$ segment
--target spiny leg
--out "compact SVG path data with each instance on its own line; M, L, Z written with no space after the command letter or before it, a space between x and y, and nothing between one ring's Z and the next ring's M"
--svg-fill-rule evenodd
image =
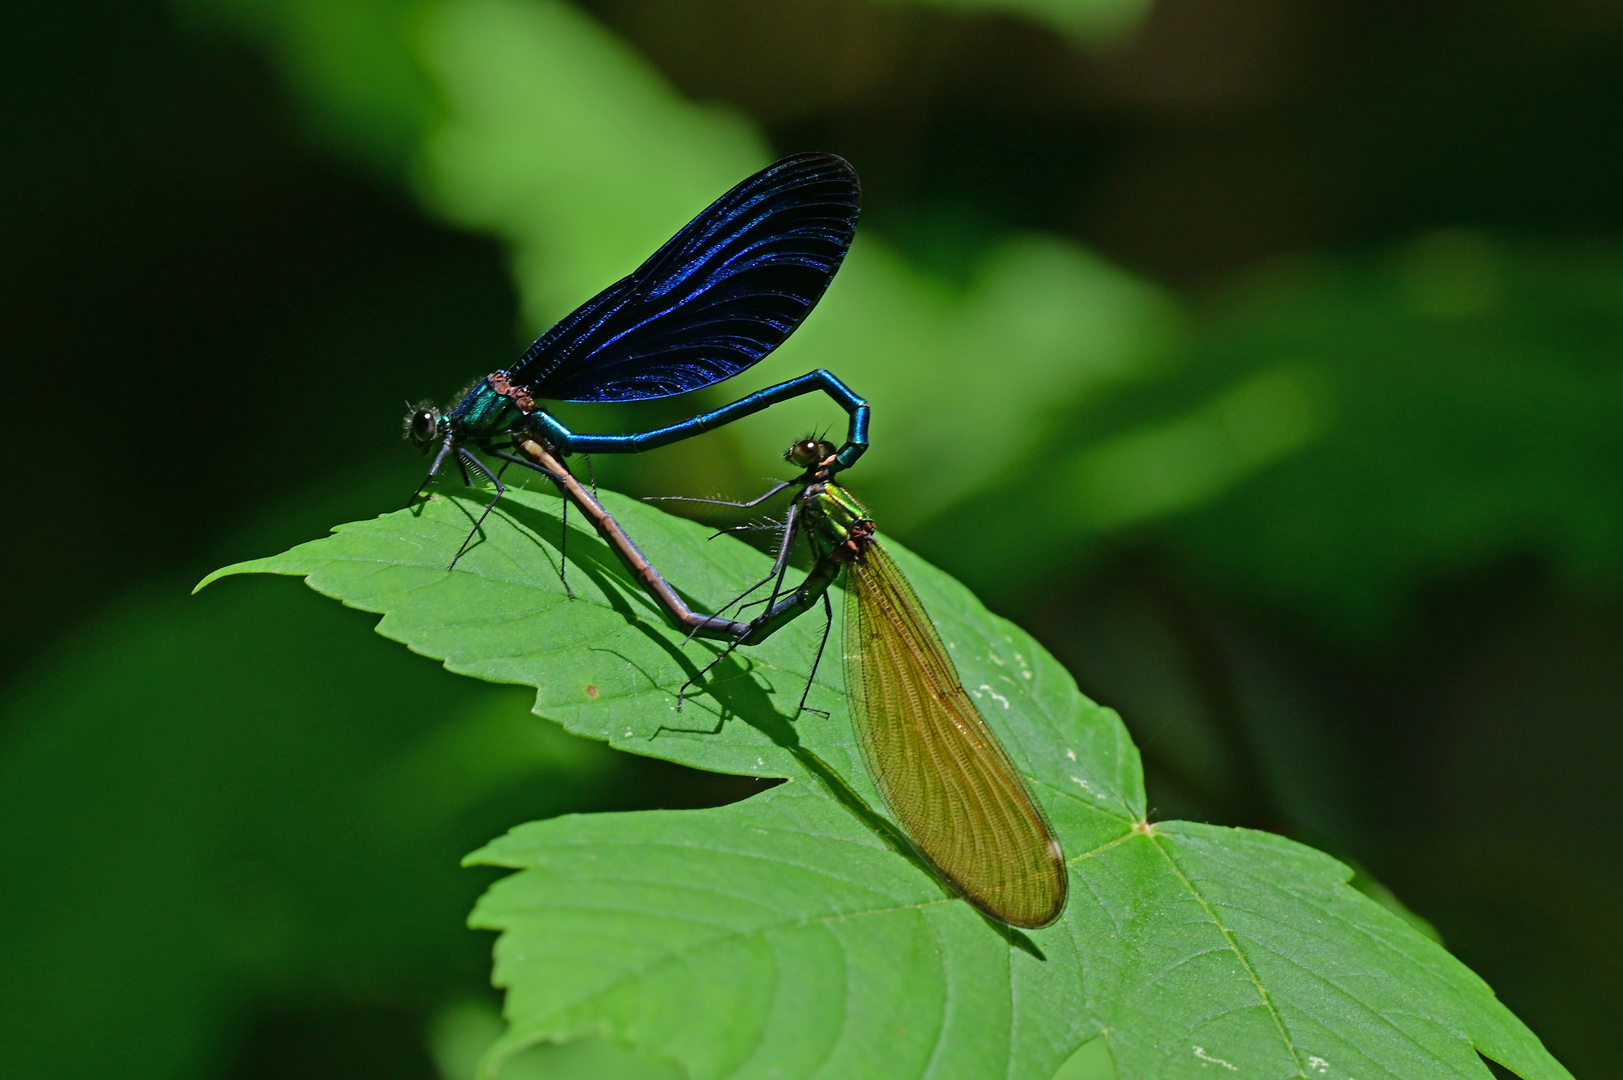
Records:
M751 593L775 578L778 584L773 589L773 596L766 601L766 606L771 607L777 600L777 595L784 584L784 575L789 569L789 559L794 555L795 543L795 529L799 528L800 503L792 502L784 518L784 536L777 546L777 556L766 576L722 605L716 612L718 617Z
M718 617L724 615L728 609L739 603L769 581L778 580L767 606L775 601L780 591L792 552L797 528L799 502L791 502L783 524L783 539L772 569L765 577L720 607L715 613ZM697 627L687 635L687 641L691 641L697 632Z
M737 526L730 529L722 530L712 535L711 540L726 532L770 529L780 531L780 549L772 570L762 579L737 596L720 610L724 611L734 604L739 604L740 613L748 608L763 605L770 607L781 593L789 557L791 553L787 548L792 542L799 505L792 503L782 523ZM775 579L777 584L769 596L743 603L739 603L762 585Z
M435 478L445 457L453 449L453 443L451 439L447 438L435 456L428 473L415 490L409 500L407 506L408 508L416 502L423 492Z
M822 598L825 611L825 627L804 689L797 708L796 717L803 711L811 711L828 718L828 711L807 706L806 702L823 654L830 635L832 624L832 608L827 592L824 592Z
M732 526L720 527L706 539L713 540L723 535L753 531L781 531L782 523L768 520L763 522L748 523Z
M799 496L791 503L785 515L784 533L779 552L774 564L774 570L776 581L767 602L767 610L771 609L783 591L783 585L792 553L799 519L800 504Z
M567 546L568 526L567 519L570 502L564 489L560 485L559 492L562 499L559 552L559 577L569 599L573 600L575 595L567 580Z
M788 566L798 528L799 500L791 504L785 518L783 539L772 571L767 577L730 603L734 603L769 580L776 579L772 597L774 603L781 588ZM695 685L718 664L729 656L739 646L736 641L729 644L726 649L679 688L677 709L682 708L688 688Z
M507 463L519 465L537 472L541 474L556 484L561 482L562 478L551 470L535 462L499 449L492 448L488 451L491 456L498 458Z
M802 712L811 711L827 718L829 711L805 705L830 636L832 624L832 606L826 591L822 597L825 614L825 626L803 691L792 719L797 718ZM688 689L695 686L714 668L733 653L739 642L733 642L704 667L679 688L677 707L678 711L683 707Z
M733 653L738 646L737 642L728 643L726 648L695 674L683 683L679 689L676 708L679 712L684 707L686 694L690 688L695 688L702 679L715 667Z
M551 481L557 488L562 500L562 520L559 550L559 577L568 597L572 600L576 598L566 576L567 562L567 517L570 501L562 478L549 469L528 459L507 453L498 449L491 449L490 453L508 463L520 465L540 473Z
M718 617L724 616L727 610L740 602L762 586L772 581L775 575L775 571L755 583L720 607L713 613ZM697 628L688 634L684 643L691 641L697 633ZM754 603L743 606L754 606Z
M462 468L464 476L471 483L464 462L471 464L496 487L496 496L487 506L476 522L451 562L449 569L454 569L458 561L472 543L489 514L505 493L505 487L500 479L466 448L458 447L456 452L458 463Z
M797 503L791 503L784 525L784 539L778 558L771 573L719 608L715 614L721 615L775 576L781 584L792 546L795 529L795 518ZM755 507L792 485L797 481L783 481L754 499L743 502L674 496L648 497L643 501L685 501L744 508ZM698 631L696 626L687 636L684 643L691 641ZM683 686L692 685L693 679ZM720 657L704 670L719 661ZM681 702L680 692L678 708Z
M796 483L796 479L780 483L756 498L746 501L735 501L695 497L675 496L664 496L646 497L644 501L682 501L739 508L751 508L758 505Z

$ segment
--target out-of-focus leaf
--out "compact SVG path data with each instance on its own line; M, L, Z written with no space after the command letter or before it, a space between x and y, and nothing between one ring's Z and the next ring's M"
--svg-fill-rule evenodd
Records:
M508 1059L502 1070L503 1080L687 1080L684 1072L672 1063L651 1061L602 1038L583 1038L569 1043L540 1043ZM498 1011L487 1003L469 1000L456 1003L444 1009L434 1018L429 1031L430 1047L442 1080L477 1080L482 1059L503 1034L505 1025ZM1095 1080L1079 1076L1073 1080Z
M1115 715L1085 700L1059 664L1017 628L986 613L962 587L905 551L897 551L971 689L1056 825L1072 865L1072 901L1056 926L1020 935L988 923L895 845L852 743L839 671L822 672L812 700L830 715L791 715L820 627L803 618L764 646L723 664L680 712L674 694L716 647L682 642L599 543L578 532L568 538L577 598L567 598L551 556L561 534L556 499L518 490L508 496L456 571L446 569L481 501L461 494L339 529L334 536L216 573L292 573L351 605L383 614L378 631L461 672L537 687L537 711L632 751L727 771L787 777L791 782L721 810L575 816L521 826L469 859L518 870L482 898L473 922L499 931L496 982L508 988L507 1029L489 1062L538 1044L604 1035L699 1078L750 1075L769 1066L780 1075L1049 1077L1080 1045L1103 1031L1122 1074L1192 1077L1218 1069L1256 1076L1486 1077L1477 1049L1534 1080L1569 1076L1471 973L1410 925L1348 885L1349 869L1327 856L1272 835L1186 823L1147 823L1137 755ZM730 539L707 544L699 527L610 495L606 502L650 557L707 605L762 576L766 557Z
M1114 44L1129 36L1144 20L1152 6L1150 0L885 0L894 3L904 3L970 12L994 11L1010 13L1048 24L1084 42L1092 44Z
M772 157L763 140L739 115L682 100L636 53L579 9L560 0L442 0L345 8L356 29L371 18L376 32L329 34L326 8L285 0L188 0L206 8L217 4L270 48L321 115L415 117L420 125L415 181L427 204L457 223L499 236L510 244L529 334L537 333L642 260L703 206ZM884 501L894 527L903 529L990 481L1042 442L1063 408L1112 383L1141 376L1163 358L1179 324L1174 306L1165 294L1067 242L1043 235L1014 237L992 248L967 289L953 289L907 265L879 237L863 233L830 291L799 333L752 372L705 393L706 402L732 396L823 366L836 372L874 403L874 447L862 464L861 490ZM839 422L841 414L823 399L804 399L729 428L753 469L768 468L791 434ZM437 104L425 110L400 73L412 65ZM382 62L380 54L403 45L402 25L416 28L418 51ZM976 450L942 469L941 454L967 440ZM447 385L484 372L447 372ZM392 73L369 83L362 74L373 70ZM512 358L490 357L491 370Z
M422 35L424 60L443 101L443 118L423 144L423 192L433 207L460 224L497 234L509 243L529 327L536 333L636 266L697 212L772 157L743 116L683 101L626 45L576 7L552 0L446 0L429 8Z
M525 721L525 695L456 680L371 642L347 614L284 589L257 586L191 601L180 595L138 598L79 636L6 711L7 753L0 763L0 844L17 866L0 901L0 998L9 1035L0 1041L0 1074L19 1077L182 1076L221 1054L221 1042L253 997L300 991L345 1000L429 985L448 991L475 979L482 945L459 925L480 884L454 868L461 851L513 815L580 806L608 776L607 751ZM433 772L421 803L404 779Z
M622 43L569 4L507 0L454 0L436 7L426 25L426 55L445 102L445 119L428 144L426 177L433 198L454 220L498 234L513 244L515 268L533 327L539 329L636 264L710 200L769 158L759 141L740 121L682 100ZM754 372L713 392L731 395L821 366L834 370L874 403L875 444L860 468L863 491L882 498L899 529L996 476L1047 431L1058 408L1110 383L1138 375L1164 352L1176 321L1171 303L1157 291L1064 241L1037 236L1013 239L993 250L968 290L955 291L912 270L875 236L862 234L828 294L802 330ZM826 402L806 401L736 426L757 461L770 461L795 430L826 425L837 416ZM970 438L976 451L941 469L941 454Z
M1206 504L1261 467L1293 453L1320 435L1326 425L1320 376L1311 369L1287 366L1266 371L1229 388L1186 414L1083 448L1055 463L1045 481L1055 490L1069 493L1069 518L1057 522L1065 531L1102 533Z
M393 177L408 170L435 115L435 91L415 55L415 43L425 3L421 0L224 0L170 0L177 11L191 23L210 28L222 26L261 45L286 72L289 87L303 108L306 125L323 145L339 155Z
M1327 377L1307 363L1293 363L1242 376L1215 389L1207 372L1177 393L1156 398L1151 408L1165 410L1167 402L1202 395L1171 416L1154 419L1135 411L1127 423L1086 419L1070 424L1071 436L1026 459L1005 481L961 501L916 529L920 547L966 580L1004 604L1031 597L1049 586L1050 576L1076 577L1086 560L1119 534L1158 525L1221 499L1256 474L1324 436L1330 422ZM1176 375L1192 375L1180 366Z
M1623 577L1623 371L1615 343L1623 337L1623 253L1614 248L1515 244L1474 233L1448 232L1426 236L1383 257L1285 262L1262 271L1218 304L1189 354L1163 372L1088 403L1069 420L1073 440L1055 440L1014 470L1017 480L953 508L917 533L920 549L1002 601L1038 590L1056 565L1072 565L1122 532L1160 544L1199 575L1251 600L1267 600L1354 635L1377 635L1405 612L1417 588L1530 555L1572 589L1598 596L1614 596Z
M1324 436L1177 524L1169 539L1185 559L1251 595L1268 597L1358 633L1388 626L1421 584L1467 574L1506 559L1530 554L1575 590L1611 596L1623 580L1623 370L1616 343L1623 338L1623 253L1612 247L1552 247L1504 242L1474 232L1431 234L1384 257L1276 266L1235 295L1192 361L1206 371L1241 371L1285 362L1312 367L1322 382L1328 424Z
M11 862L0 906L0 1076L67 1079L195 1077L229 1057L245 1013L269 998L418 1008L418 995L466 993L481 984L487 945L462 925L481 883L456 865L467 849L517 819L591 806L625 806L614 790L631 760L535 720L526 710L532 694L449 677L366 634L356 617L285 583L265 582L190 599L179 581L121 598L36 666L0 705L0 848ZM408 476L373 466L339 478L338 494L313 490L290 505L270 507L254 535L299 533L299 519L399 498Z

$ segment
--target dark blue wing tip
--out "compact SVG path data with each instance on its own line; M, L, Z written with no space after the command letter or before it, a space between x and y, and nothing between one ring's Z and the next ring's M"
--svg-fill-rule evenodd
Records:
M822 152L808 152L783 158L759 172L737 187L743 187L762 177L792 171L818 174L821 182L833 184L844 184L849 190L850 220L853 231L861 201L861 182L858 173L849 161L838 155Z
M860 179L855 169L847 159L835 154L823 152L807 152L784 157L757 173L756 177L775 173L781 170L798 169L803 167L827 172L831 179L843 179L848 181L854 191L860 192Z

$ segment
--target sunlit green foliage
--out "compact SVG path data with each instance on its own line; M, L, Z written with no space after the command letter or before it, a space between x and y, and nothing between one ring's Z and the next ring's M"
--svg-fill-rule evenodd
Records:
M1021 935L989 923L888 840L873 780L861 766L839 671L820 671L811 703L827 714L793 712L821 630L808 617L713 670L679 713L675 693L719 649L666 624L603 544L581 531L567 540L581 570L573 599L538 550L561 542L560 500L516 491L453 571L446 569L481 504L477 496L439 498L209 577L251 571L302 575L316 590L382 616L378 631L463 673L537 687L536 711L612 746L700 767L789 779L788 783L719 810L573 816L522 825L468 859L520 871L486 892L472 923L501 931L494 979L508 991L507 1026L488 1068L533 1045L602 1035L707 1079L770 1071L777 1075L1049 1077L1078 1047L1103 1031L1122 1075L1199 1076L1214 1065L1247 1074L1487 1075L1477 1050L1536 1080L1569 1076L1471 973L1408 924L1344 883L1351 873L1327 856L1268 834L1177 822L1148 823L1137 754L1116 715L1082 698L1068 674L1031 637L983 610L963 588L903 550L895 553L935 621L964 681L1055 825L1072 867L1072 899L1058 925ZM610 510L701 605L713 607L768 570L769 557L732 540L706 541L703 528L609 495Z
M1475 232L1431 233L1393 252L1336 262L1300 261L1277 266L1235 291L1190 361L1210 373L1289 361L1316 375L1322 388L1323 436L1228 499L1197 511L1173 530L1172 543L1206 572L1365 633L1382 629L1424 582L1490 567L1511 555L1532 556L1562 582L1595 598L1614 595L1623 579L1623 492L1616 463L1623 460L1623 370L1617 365L1617 343L1623 336L1623 251L1609 245L1576 247L1501 240Z
M1614 250L1450 230L1379 250L1282 261L1192 307L1062 238L1028 231L996 236L951 276L912 264L871 227L806 330L728 394L825 364L876 401L876 449L850 481L893 531L1005 610L1049 592L1090 560L1134 544L1171 556L1195 581L1370 640L1406 613L1417 589L1525 555L1580 597L1616 596L1620 531L1618 313L1623 261ZM524 712L527 695L448 677L371 638L362 620L273 584L237 582L185 603L175 594L124 596L35 670L4 703L7 757L0 765L0 836L17 863L0 940L0 1073L38 1075L180 1077L227 1070L247 1011L303 1001L442 1012L433 1043L449 1078L494 1035L488 1001L454 1012L488 975L486 941L459 923L485 878L452 862L513 823L560 811L621 806L627 786L655 802L739 794L676 795L601 746L564 738ZM698 207L774 152L738 112L687 100L582 8L552 2L176 0L191 25L228 31L276 63L304 126L329 149L438 215L506 242L524 310L515 343L633 264ZM810 405L774 412L710 442L715 468L661 476L651 489L696 494L764 472L787 436L831 418ZM347 476L343 511L316 513L308 496L275 503L234 548L258 551L398 502L418 477L404 452L397 473ZM933 7L1003 9L1073 28L1130 4L944 0ZM1327 799L1336 774L1280 767L1277 783ZM1213 775L1239 775L1190 727L1185 753ZM436 384L397 392L444 395L481 370L462 355ZM397 395L346 376L344 348L324 341L347 394ZM1147 648L1127 659L1158 690L1172 679ZM578 1051L584 1076L620 1050L597 1042ZM1605 918L1571 932L1598 957ZM1594 999L1558 970L1550 990ZM1280 727L1304 726L1288 701ZM1583 886L1616 895L1604 874ZM774 679L804 670L796 655Z
M1295 259L1266 268L1221 297L1180 361L1123 393L1083 405L1064 429L1087 434L1080 447L1057 440L1039 450L1006 488L982 496L938 518L926 550L986 592L1006 596L1041 587L1042 568L1115 530L1177 517L1157 539L1206 576L1237 592L1264 596L1350 633L1373 636L1405 612L1416 588L1440 575L1464 575L1515 555L1532 555L1575 589L1597 597L1614 595L1623 576L1623 492L1616 463L1623 460L1623 373L1614 360L1623 325L1623 253L1610 246L1553 247L1452 231L1427 235L1397 250L1353 259Z
M966 12L993 11L1004 12L1046 22L1084 42L1112 42L1118 40L1140 23L1148 13L1150 5L1144 0L888 0L888 2L910 2Z

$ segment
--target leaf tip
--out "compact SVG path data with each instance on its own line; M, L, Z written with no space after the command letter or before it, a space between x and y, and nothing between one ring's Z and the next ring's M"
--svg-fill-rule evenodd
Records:
M302 574L307 571L300 569L287 569L275 564L274 559L258 559L231 564L215 570L204 577L191 591L191 595L195 595L214 582L225 577L253 573Z
M487 844L464 856L459 863L462 868L468 868L480 866L504 865L496 861L491 850L493 844Z
M191 595L195 595L214 582L222 577L229 576L234 573L234 567L227 566L211 572L198 582L191 591Z

